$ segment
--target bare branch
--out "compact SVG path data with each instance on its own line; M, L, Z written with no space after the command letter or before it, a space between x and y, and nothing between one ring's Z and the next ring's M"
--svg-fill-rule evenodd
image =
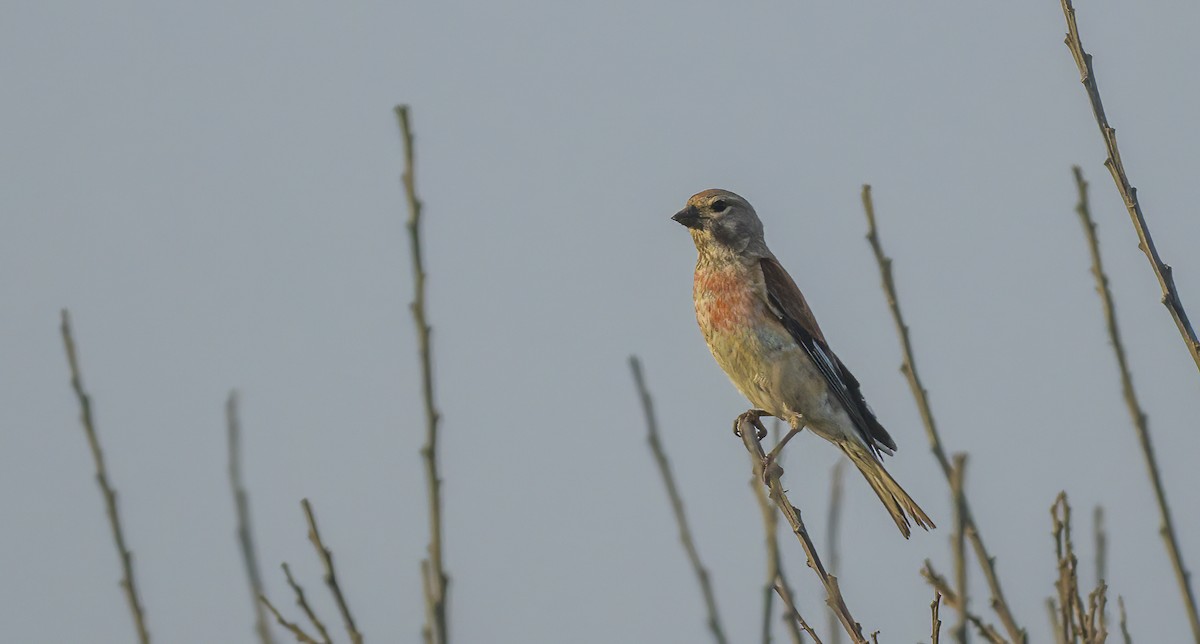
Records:
M347 632L352 644L359 644L363 643L363 637L357 629L337 579L333 563L332 552L322 542L315 518L310 502L303 498L301 502L309 528L308 536L317 552L325 571L324 580L334 598L342 617Z
M942 623L939 617L939 608L942 596L941 594L935 591L935 599L930 603L931 613L931 644L940 644L940 631Z
M922 575L948 607L953 608L965 614L965 619L975 626L981 636L987 641L993 644L1009 644L992 625L986 623L978 616L963 609L960 598L950 586L949 582L933 568L932 564L927 558L921 571Z
M814 644L823 644L820 638L805 620L799 612L794 604L794 600L786 584L778 583L772 587L779 595L790 615L789 622L794 622L813 639ZM792 641L802 641L798 636L794 636Z
M113 538L119 557L123 573L120 583L132 615L139 642L146 644L150 641L143 608L140 602L133 571L132 554L127 547L117 508L117 494L109 481L101 447L92 414L90 397L85 391L78 362L76 348L71 330L69 312L65 308L61 312L61 333L71 373L71 384L80 405L80 418L92 455L96 471L96 479L102 493Z
M324 644L330 644L331 638L326 628L323 623L317 616L315 612L307 601L305 593L303 589L294 579L290 571L289 565L285 562L281 564L286 580L296 597L296 603L301 609L319 634Z
M865 644L866 640L862 634L861 626L852 616L841 594L837 578L826 571L819 557L800 516L800 512L787 497L780 480L781 470L776 463L769 474L764 471L765 453L757 438L757 430L760 426L756 412L750 411L739 416L735 423L735 427L742 439L751 457L756 478L766 482L770 490L770 497L782 513L800 542L806 554L809 566L817 575L826 591L826 603L838 616L843 628L855 644Z
M431 340L432 331L426 316L425 284L426 274L423 261L420 231L422 204L416 193L413 137L410 125L409 106L399 104L395 109L402 135L405 165L402 177L410 216L406 224L409 235L414 287L414 297L410 307L416 327L420 355L423 399L426 422L426 440L421 452L424 461L428 494L430 533L428 565L423 565L422 570L431 577L423 581L428 619L423 629L425 640L434 644L444 644L448 642L447 610L446 605L449 580L444 568L443 554L441 481L438 474L437 450L440 415L435 405Z
M1132 639L1127 627L1127 617L1123 597L1118 596L1119 616L1119 625L1123 638L1124 644L1132 644Z
M1162 301L1169 311L1198 369L1200 369L1200 343L1183 306L1174 283L1171 267L1162 261L1155 246L1138 201L1136 188L1131 185L1124 168L1117 144L1115 130L1108 124L1092 65L1092 57L1084 51L1076 22L1075 13L1071 0L1061 0L1068 30L1065 41L1075 61L1106 147L1108 156L1105 163L1130 216L1139 240L1139 247L1147 257L1158 281L1162 292ZM1196 616L1195 602L1192 598L1189 603L1194 635L1200 642L1200 621Z
M1108 331L1120 374L1123 394L1141 449L1155 496L1161 521L1160 531L1183 598L1194 637L1200 643L1200 616L1190 582L1190 576L1184 563L1151 438L1147 416L1143 410L1136 392L1116 316L1114 302L1101 257L1095 224L1091 216L1087 184L1079 167L1075 166L1073 171L1079 199L1076 209L1082 223L1092 259L1092 271L1101 300Z
M829 555L830 565L829 570L836 575L840 570L840 551L839 534L841 519L841 509L843 489L843 476L846 460L838 459L831 471L830 502L826 538ZM828 612L829 624L830 644L841 644L841 632L837 627L837 618L834 613Z
M967 587L967 571L965 551L965 499L964 495L965 471L967 456L963 453L954 454L952 474L950 482L953 502L954 527L951 539L955 587L959 600L958 621L954 630L955 640L961 644L967 644L967 621L969 598Z
M868 223L867 239L871 246L881 274L882 284L900 341L903 354L901 370L906 377L921 416L931 450L949 483L952 473L952 466L944 451L925 388L922 384L915 363L908 329L901 312L892 272L892 261L884 252L878 237L870 185L863 185L862 199ZM1014 618L1003 593L995 567L994 557L990 556L980 535L965 496L963 496L961 508L964 531L980 564L991 593L991 606L999 617L1010 639L1017 644L1024 644L1027 640L1027 635Z
M715 640L720 644L727 642L720 620L708 572L701 561L687 521L682 498L677 487L665 452L659 437L658 426L651 397L645 382L640 362L636 356L630 356L629 363L642 406L647 427L647 440L664 482L679 530L681 542L695 572L704 600L708 615L708 626Z
M262 644L273 644L274 640L271 634L263 603L257 600L264 592L252 535L248 496L242 480L240 450L240 423L238 417L238 397L236 391L231 391L226 402L226 410L229 475L235 506L237 521L237 537L251 593L252 604L255 612L255 631Z
M295 637L297 641L306 644L322 644L306 633L298 624L286 620L276 608L271 603L265 595L260 595L259 599L273 615L278 623L292 633Z

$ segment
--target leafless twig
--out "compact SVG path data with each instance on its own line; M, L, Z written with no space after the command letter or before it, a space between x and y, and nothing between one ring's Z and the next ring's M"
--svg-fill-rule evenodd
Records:
M1132 644L1132 639L1127 627L1127 619L1123 596L1118 596L1119 616L1119 625L1123 638L1124 644Z
M281 614L265 595L260 595L259 599L273 615L278 623L285 628L295 636L297 641L306 644L322 644L307 633L297 624L286 619Z
M426 643L443 644L448 643L447 592L449 580L444 568L443 554L441 481L438 474L437 450L440 415L435 405L431 340L432 331L426 316L425 285L426 274L423 261L420 231L422 204L416 193L413 137L410 125L409 106L400 104L394 108L400 125L403 142L405 165L402 177L410 216L406 224L409 235L415 296L410 306L416 327L420 354L423 399L426 422L426 440L421 452L424 461L428 494L430 537L427 562L422 564L423 582L427 615L423 633Z
M803 523L798 509L793 506L788 498L780 480L778 466L774 464L774 471L765 474L763 465L766 458L766 454L757 438L756 428L760 426L755 411L750 411L738 416L735 425L752 459L755 476L765 481L770 490L770 497L782 513L800 542L806 554L809 567L817 574L826 592L826 603L838 616L842 626L855 644L863 644L867 641L862 634L861 626L852 616L841 594L837 578L826 571Z
M255 613L255 630L262 644L273 644L273 639L265 612L264 604L256 599L264 594L252 533L248 497L242 480L240 450L240 423L238 417L238 397L236 391L231 391L226 402L227 438L230 482L234 498L237 521L237 537L251 593L252 602Z
M960 598L947 580L934 569L930 561L926 560L921 571L922 575L944 601L945 605L965 614L965 619L971 623L985 640L993 644L1009 644L993 626L984 622L981 617L963 609L960 602Z
M337 579L333 563L331 550L325 546L321 539L313 511L308 499L302 499L301 503L305 514L309 529L308 536L318 554L324 569L324 580L334 598L342 617L348 635L353 644L359 644L363 643L363 637L357 629Z
M727 642L720 620L708 572L700 559L687 521L682 498L677 487L666 455L660 440L657 422L650 393L645 383L640 362L636 356L630 356L629 363L642 406L647 427L647 440L664 482L679 530L681 542L695 572L704 600L708 615L707 624L715 640L720 644Z
M304 613L320 636L323 644L330 644L331 638L326 628L315 612L307 601L303 588L294 580L287 562L281 564L287 582L296 597L296 604Z
M1162 291L1162 302L1168 309L1196 365L1200 369L1200 343L1183 306L1174 283L1171 267L1162 261L1155 246L1138 201L1136 188L1131 185L1124 168L1117 144L1115 129L1109 126L1092 66L1092 57L1084 51L1076 22L1075 13L1071 0L1061 0L1068 30L1065 41L1077 65L1081 81L1085 88L1108 154L1105 164L1111 174L1132 221L1139 239L1139 247L1148 258ZM1189 603L1194 635L1200 641L1200 621L1196 616L1195 602L1192 598Z
M786 584L782 583L777 583L773 587L780 597L785 607L789 612L790 617L789 622L794 622L813 639L814 644L823 644L820 638L805 620L799 612L795 605L794 600ZM798 636L793 636L793 641L802 641Z
M71 373L71 384L80 405L80 419L88 441L96 470L96 479L102 493L113 538L119 557L123 573L120 583L130 608L139 642L146 644L150 641L143 608L140 602L133 571L132 554L126 544L117 509L117 493L109 481L101 447L93 419L90 398L84 388L71 329L69 312L65 308L61 312L61 333Z
M967 631L969 595L967 588L967 571L965 551L965 498L964 493L965 471L967 456L963 453L956 453L953 458L953 468L950 482L951 486L954 523L953 533L951 537L953 565L956 590L959 600L958 621L954 630L955 640L960 644L967 644Z
M1059 494L1051 509L1059 575L1056 585L1060 615L1057 625L1061 628L1061 638L1067 642L1083 644L1103 644L1107 638L1106 628L1099 616L1103 614L1106 600L1106 584L1101 580L1094 591L1088 595L1086 606L1079 591L1078 564L1074 551L1071 533L1071 510L1065 492Z
M952 478L952 466L944 451L932 412L927 393L922 384L915 364L908 328L901 313L891 267L892 261L884 252L878 237L870 185L863 185L862 198L868 224L867 239L871 246L880 270L883 287L901 344L903 355L902 372L906 377L921 416L932 452L939 464L948 482ZM1014 643L1022 644L1027 641L1027 634L1017 623L1004 596L995 567L995 560L987 551L964 495L961 510L966 537L970 542L988 584L991 595L991 606L999 617L1009 637Z
M942 623L939 617L939 608L942 597L941 594L935 591L935 599L930 603L931 613L931 644L940 644L940 631Z
M1147 416L1142 408L1134 386L1115 312L1115 306L1108 280L1102 262L1095 224L1091 216L1088 195L1088 186L1079 167L1075 166L1073 171L1079 199L1076 209L1084 229L1092 260L1092 272L1097 284L1097 291L1101 300L1107 327L1121 377L1123 394L1141 449L1155 496L1161 521L1160 531L1182 595L1195 639L1200 643L1200 620L1188 573L1184 563L1151 438Z
M830 563L830 571L834 574L840 573L840 543L839 534L841 519L841 509L843 489L844 468L847 461L842 459L838 459L831 471L830 502L826 538ZM837 616L832 612L828 612L830 644L841 644L841 632L837 627Z

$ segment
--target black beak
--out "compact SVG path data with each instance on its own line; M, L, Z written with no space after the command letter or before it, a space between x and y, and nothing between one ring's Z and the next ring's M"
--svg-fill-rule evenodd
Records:
M694 229L700 228L701 224L701 219L699 211L694 206L689 206L675 214L671 219L689 228Z

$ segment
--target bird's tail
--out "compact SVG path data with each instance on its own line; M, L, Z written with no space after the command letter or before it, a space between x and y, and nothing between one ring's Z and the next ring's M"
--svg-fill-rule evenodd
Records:
M886 470L880 461L862 445L857 442L843 442L839 445L863 475L892 517L903 536L907 539L910 535L909 516L919 526L927 530L936 527L930 518L892 477Z

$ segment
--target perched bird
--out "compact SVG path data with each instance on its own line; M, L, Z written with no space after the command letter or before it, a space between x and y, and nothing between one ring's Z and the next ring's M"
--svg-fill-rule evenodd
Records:
M757 408L753 414L776 417L788 423L791 429L767 457L769 465L786 442L806 427L841 448L868 481L906 539L910 535L909 518L927 530L935 524L883 467L881 453L892 455L897 446L866 403L857 380L831 350L800 290L765 244L763 226L753 207L743 198L729 191L713 189L694 194L672 219L689 229L698 252L693 291L697 320L713 356L739 391Z

